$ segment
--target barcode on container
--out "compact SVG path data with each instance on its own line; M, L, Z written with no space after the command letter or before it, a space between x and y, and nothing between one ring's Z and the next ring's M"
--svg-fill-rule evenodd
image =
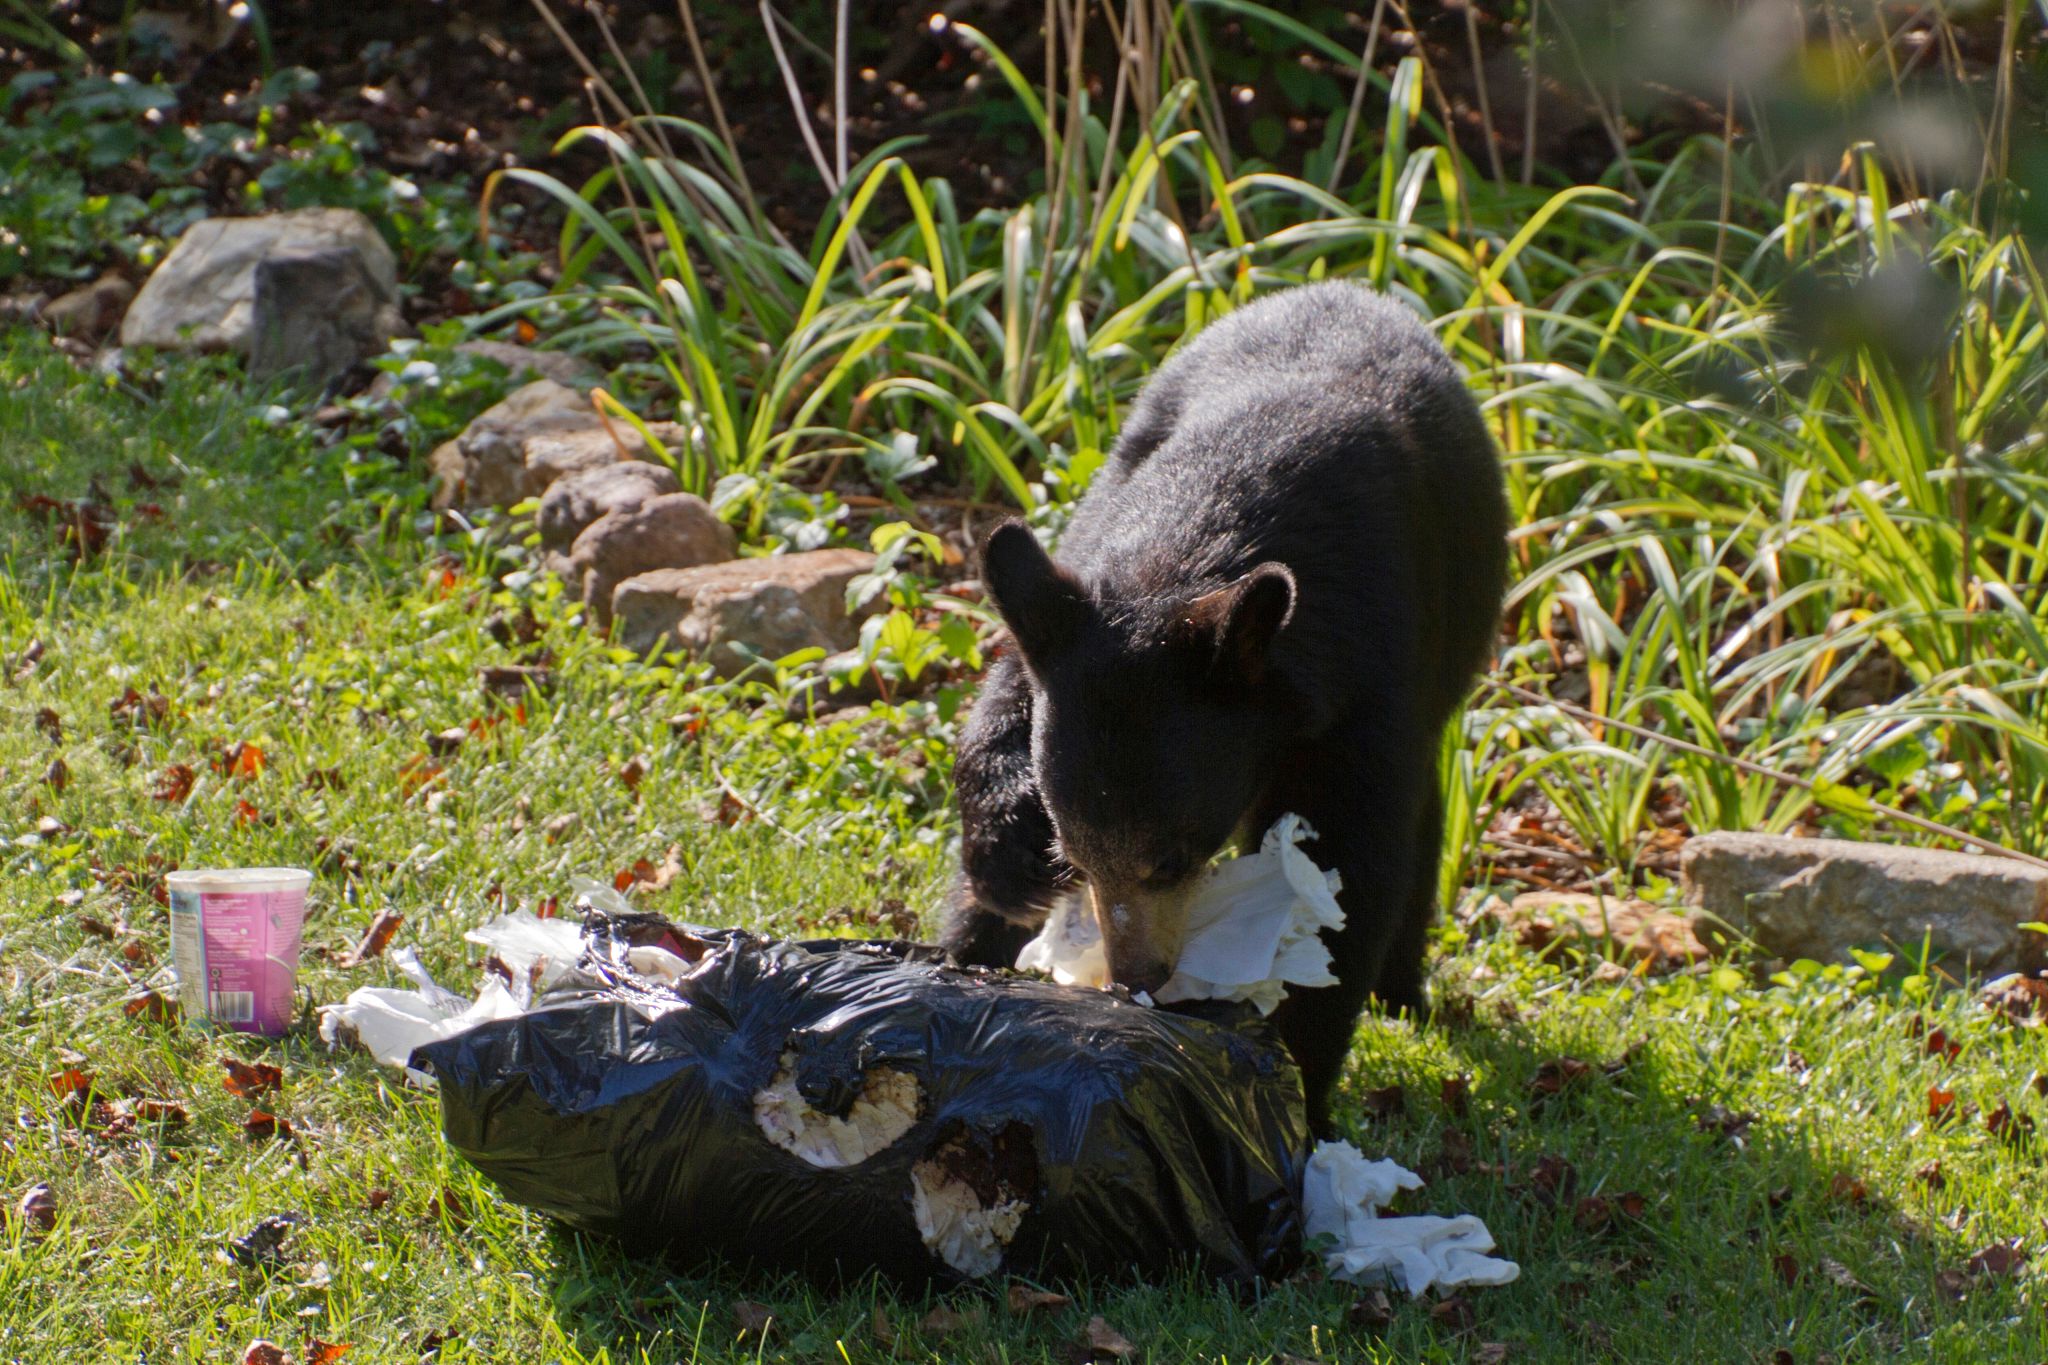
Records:
M254 992L216 992L209 992L208 1015L221 1022L238 1023L252 1022L254 1017Z

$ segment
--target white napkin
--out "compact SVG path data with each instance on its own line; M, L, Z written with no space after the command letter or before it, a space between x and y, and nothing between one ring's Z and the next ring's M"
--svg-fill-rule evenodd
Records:
M1199 999L1248 1000L1266 1015L1284 998L1287 984L1309 987L1335 984L1320 930L1341 928L1345 917L1335 898L1342 882L1337 873L1320 869L1298 845L1315 833L1298 815L1286 814L1268 830L1257 853L1225 861L1209 870L1195 890L1187 914L1187 931L1175 973L1155 996L1162 1003ZM1111 980L1097 922L1078 893L1057 900L1041 933L1023 948L1016 962L1018 969L1044 971L1061 984L1103 987Z
M1380 1216L1376 1210L1390 1203L1398 1191L1422 1188L1421 1177L1390 1160L1369 1161L1349 1142L1319 1142L1308 1163L1303 1188L1306 1233L1312 1247L1320 1237L1329 1239L1322 1251L1331 1278L1361 1285L1386 1281L1416 1297L1434 1287L1493 1286L1509 1283L1519 1276L1518 1264L1488 1255L1497 1244L1477 1216Z

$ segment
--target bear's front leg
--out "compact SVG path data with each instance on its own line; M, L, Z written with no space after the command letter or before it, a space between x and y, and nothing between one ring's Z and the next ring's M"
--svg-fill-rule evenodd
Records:
M1066 874L1052 854L1053 830L1035 783L1031 762L1032 692L1019 657L1012 651L994 662L979 689L957 754L954 774L962 821L962 878L943 915L939 942L952 960L963 965L1011 967L1022 947L1038 932Z

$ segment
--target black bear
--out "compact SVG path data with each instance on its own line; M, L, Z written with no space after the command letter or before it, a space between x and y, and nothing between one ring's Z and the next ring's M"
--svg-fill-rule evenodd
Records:
M1339 985L1291 992L1274 1017L1303 1074L1311 1123L1327 1132L1330 1094L1369 995L1391 1009L1423 1010L1425 936L1434 908L1441 844L1440 737L1493 649L1505 576L1507 519L1500 458L1453 360L1411 310L1355 284L1325 283L1274 293L1207 328L1150 379L1051 559L1021 522L997 527L984 548L984 582L1013 640L985 677L956 762L964 875L941 936L956 961L1008 966L1067 885L1084 885L1104 932L1113 977L1135 989L1156 989L1177 959L1185 893L1213 855L1233 841L1255 841L1279 814L1298 812L1320 835L1306 851L1342 876L1343 930L1326 935Z

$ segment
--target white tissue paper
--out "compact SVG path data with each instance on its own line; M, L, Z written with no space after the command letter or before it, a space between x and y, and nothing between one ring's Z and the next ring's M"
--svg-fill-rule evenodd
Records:
M354 990L342 1004L321 1007L320 1035L331 1047L348 1031L383 1064L404 1070L409 1080L431 1086L431 1077L406 1066L414 1048L489 1021L514 1017L530 1006L533 990L549 988L577 975L581 944L579 927L573 921L539 918L527 910L500 915L464 936L487 950L511 972L512 986L488 971L474 1001L439 986L409 947L391 951L389 961L418 986L417 991L368 986Z
M1369 1161L1351 1143L1319 1142L1307 1164L1303 1192L1306 1234L1311 1248L1320 1245L1327 1270L1332 1279L1358 1284L1387 1283L1416 1297L1433 1287L1498 1286L1518 1278L1518 1264L1489 1255L1497 1244L1477 1216L1381 1216L1376 1210L1391 1203L1398 1191L1421 1188L1421 1177L1390 1160Z
M1336 984L1320 930L1341 928L1345 917L1335 898L1342 884L1337 873L1319 868L1298 845L1316 834L1298 815L1286 814L1268 830L1257 853L1225 861L1209 870L1194 892L1187 914L1187 931L1175 973L1155 996L1162 1003L1201 999L1248 1001L1268 1015L1284 998L1286 985L1313 987ZM1061 984L1103 987L1110 979L1099 927L1081 895L1072 893L1057 900L1041 933L1022 949L1016 967L1045 972Z

